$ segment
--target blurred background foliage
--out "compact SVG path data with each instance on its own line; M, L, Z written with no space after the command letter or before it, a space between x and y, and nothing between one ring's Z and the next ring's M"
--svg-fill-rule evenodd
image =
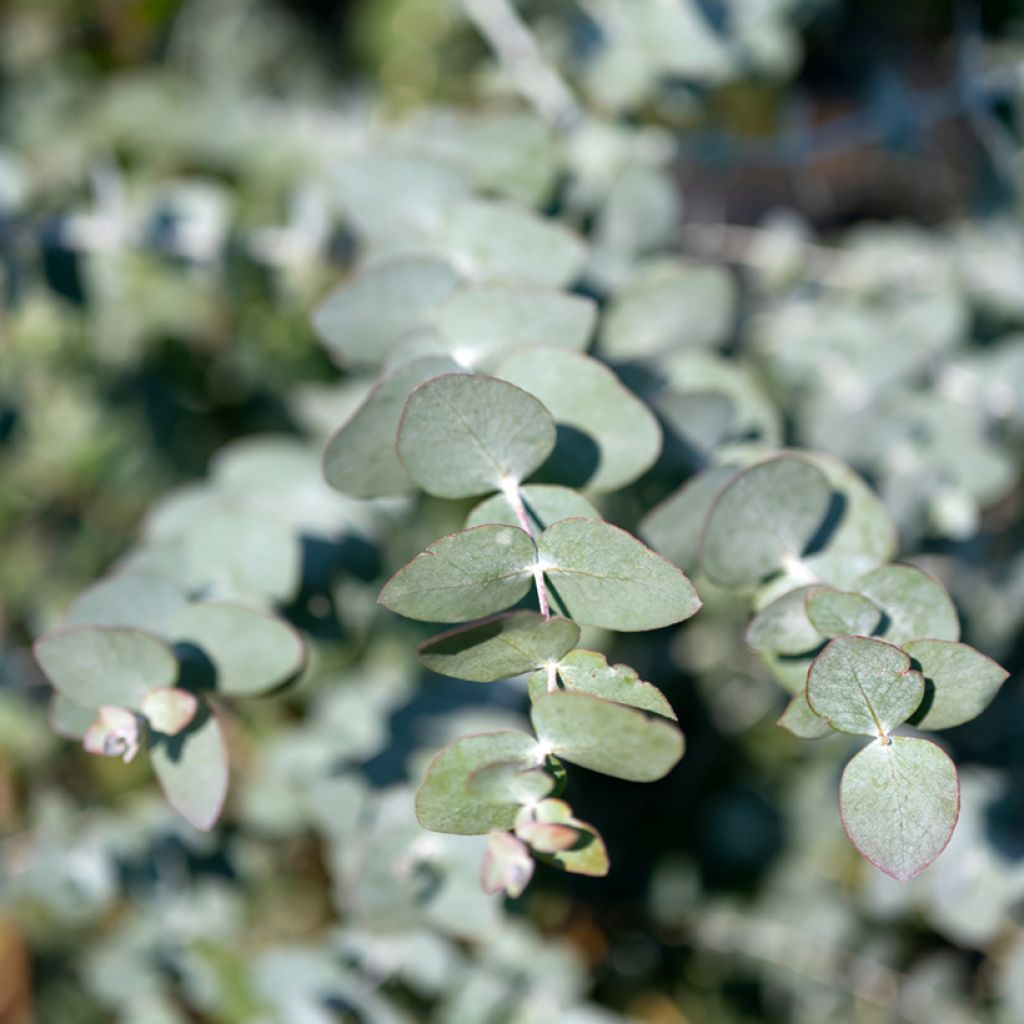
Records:
M691 0L686 23L665 22L659 0L531 0L519 6L545 58L560 67L588 121L567 143L524 113L537 156L525 161L505 114L524 109L504 68L456 0L97 0L7 0L0 24L0 1020L54 1022L534 1022L1019 1021L1024 1019L1024 770L1021 624L1024 619L1024 227L1021 222L1024 9L1014 1L953 5L942 0ZM734 443L810 446L845 458L878 488L899 528L902 554L943 579L963 612L966 638L1013 672L992 710L947 737L963 769L964 813L952 847L916 881L900 887L861 863L843 840L833 800L842 749L798 742L774 726L782 695L742 644L743 603L702 586L707 608L686 627L602 644L668 692L688 738L688 755L668 780L641 788L583 773L571 795L577 814L600 825L614 865L609 879L588 881L543 870L525 896L504 908L478 891L479 843L421 833L411 817L409 783L444 739L522 715L521 694L509 686L478 689L419 672L411 654L418 631L373 609L380 576L462 519L437 501L375 515L318 489L317 452L367 386L337 370L309 324L310 309L352 265L360 232L337 186L338 170L370 140L404 130L410 149L446 148L490 189L555 213L588 235L592 252L584 287L605 305L599 345L612 362L630 358L614 327L662 309L651 337L683 338L664 359L670 387L654 405L675 440L654 471L605 507L627 526ZM186 493L281 502L302 545L302 579L285 610L314 639L312 664L294 688L231 713L228 724L235 788L225 823L205 836L164 808L144 767L91 758L50 732L45 687L27 649L84 586L107 570ZM663 274L675 299L656 306Z

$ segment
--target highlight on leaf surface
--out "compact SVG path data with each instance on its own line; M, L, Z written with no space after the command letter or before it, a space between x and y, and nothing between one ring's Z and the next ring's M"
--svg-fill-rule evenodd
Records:
M607 851L601 835L593 825L575 818L569 805L562 799L548 798L521 810L516 821L516 834L528 843L540 859L571 873L594 877L602 877L607 874L610 866Z
M900 881L911 879L934 861L948 843L959 815L960 797L957 772L949 757L933 742L913 737L895 736L887 745L876 740L858 753L846 766L840 784L840 810L844 828L857 850L876 867Z
M488 844L481 866L481 880L484 891L488 893L505 892L510 898L516 898L522 894L533 875L534 862L526 845L514 835L506 831L492 831L488 838Z
M811 665L807 680L807 699L812 711L824 718L835 729L842 732L880 737L884 743L893 729L907 720L920 705L924 695L924 679L920 673L911 669L910 657L897 647L882 641L865 637L845 636L832 639Z
M518 484L543 464L555 446L555 428L553 418L539 400L514 385L482 375L446 374L423 383L410 394L398 430L397 453L413 481L429 494L450 499L476 496L502 490L509 481Z

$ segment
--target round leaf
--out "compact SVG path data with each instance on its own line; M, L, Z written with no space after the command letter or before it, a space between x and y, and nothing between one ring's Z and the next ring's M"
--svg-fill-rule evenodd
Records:
M626 532L599 519L571 518L555 523L541 534L538 544L539 554L554 597L573 619L581 623L621 631L639 631L659 628L690 618L701 606L701 601L691 583L681 571Z
M510 481L518 483L539 467L553 450L556 430L550 414L537 399L507 382L477 375L449 374L430 380L415 389L407 402L398 433L397 451L410 476L426 492L444 498L470 497L501 489Z
M956 769L946 754L932 742L916 738L897 736L888 743L874 742L855 756L844 770L840 785L840 811L844 827L851 841L861 854L879 869L900 881L911 879L934 861L948 843L959 815L960 797Z
M936 580L918 568L910 565L895 564L882 566L861 578L855 589L868 597L883 610L887 618L887 624L882 636L893 644L903 644L911 640L926 638L959 641L960 630L957 612L945 588Z
M395 450L395 441L404 406L411 391L426 380L459 369L453 361L443 356L429 356L406 364L384 378L377 384L351 418L331 437L324 452L323 470L326 481L340 491L363 499L402 493L411 489L411 482Z
M926 692L921 706L912 718L912 723L924 729L942 729L957 726L978 716L991 702L1008 675L1005 669L968 645L944 640L923 639L904 643L904 651L919 664L926 681Z
M795 736L802 739L817 739L830 735L834 731L827 721L812 710L807 700L805 693L799 692L793 696L776 724L784 728Z
M546 619L537 612L519 611L499 615L475 624L446 632L423 643L419 649L420 661L428 668L441 674L476 682L489 682L522 674L547 663L556 661L573 648L579 639L579 627L569 620L558 617Z
M581 692L556 691L540 697L531 707L531 719L540 741L552 752L567 761L617 778L640 782L654 781L666 775L684 754L683 736L675 724L661 717L653 717L633 708Z
M539 765L538 746L534 738L522 732L502 731L462 737L455 740L438 753L429 765L425 778L416 795L416 816L422 826L432 831L464 835L483 834L493 830L508 830L512 828L519 805L516 801L493 801L472 796L467 786L472 775L486 766L517 761L524 769Z
M748 645L757 653L780 655L799 655L814 650L823 642L824 637L809 621L804 601L811 588L799 588L781 596L756 615L747 627L745 638Z
M175 619L172 629L174 640L195 644L207 655L216 670L216 692L232 696L250 696L266 692L294 677L303 665L305 650L301 637L292 627L273 615L234 604L214 602L190 604Z
M107 705L138 709L147 692L155 687L170 687L178 677L178 662L168 645L156 637L138 630L116 627L75 626L58 630L39 639L33 647L37 661L51 683L61 695L82 708L95 709Z
M533 542L525 532L515 527L484 525L441 538L396 573L381 590L378 601L393 611L409 618L435 622L461 622L501 611L519 601L531 588L536 554Z
M187 598L179 587L163 577L151 574L125 572L116 574L98 582L80 594L70 605L64 619L64 625L118 626L147 630L162 635L173 618L187 602Z
M806 591L805 604L808 619L823 637L851 635L871 636L882 620L881 610L869 599L860 594L823 588L811 588Z
M153 730L169 735L176 735L194 719L198 709L198 700L193 693L179 688L169 687L159 687L148 692L141 702L140 710Z
M739 588L751 587L801 556L823 523L829 508L832 491L824 475L807 461L791 456L780 456L755 465L737 475L723 490L712 508L703 539L701 554L703 568L714 582L726 587Z
M411 256L389 260L348 279L328 296L313 314L313 325L334 360L344 366L354 365L373 366L381 362L390 348L404 336L425 322L431 310L443 299L455 291L459 283L458 275L445 260L428 256Z
M812 710L840 732L886 737L894 728L907 720L920 705L924 694L924 680L920 673L911 670L910 658L900 649L882 641L864 637L844 636L832 640L810 666L807 681L807 698Z
M658 422L648 407L622 385L614 373L601 363L578 352L551 348L529 348L510 353L503 358L495 371L496 375L525 389L542 401L557 422L581 431L597 444L598 461L585 485L594 492L618 490L635 480L654 464L661 450L662 437Z

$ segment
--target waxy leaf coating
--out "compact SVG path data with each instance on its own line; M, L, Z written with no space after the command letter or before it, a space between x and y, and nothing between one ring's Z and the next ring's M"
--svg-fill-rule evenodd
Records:
M555 523L542 534L538 542L540 559L557 599L571 618L581 623L621 631L639 631L659 628L690 618L701 606L701 601L691 583L681 571L626 532L600 520L572 518Z
M412 483L395 450L395 440L405 404L412 390L425 381L437 376L459 370L457 365L445 356L429 356L404 365L385 377L376 385L353 415L329 440L323 456L323 470L326 481L341 492L362 498L369 498L402 493L412 488Z
M804 654L815 649L823 642L824 637L809 621L806 608L806 601L810 588L805 587L790 591L775 600L753 618L747 628L745 638L751 649L763 654L790 655Z
M348 279L330 293L313 314L313 325L332 358L341 365L377 365L383 360L389 349L405 335L425 322L431 310L458 287L459 277L446 260L431 256L411 256L396 258L379 264Z
M216 691L220 694L234 696L251 696L267 692L294 677L301 670L305 657L305 648L301 636L288 624L271 614L227 602L200 602L189 605L180 612L172 624L171 635L177 641L195 645L210 659L216 672Z
M504 891L512 898L516 898L522 894L532 877L534 869L534 862L526 845L514 835L505 831L495 831L490 834L481 867L481 881L484 891L492 894Z
M173 686L178 676L178 662L168 645L153 635L134 629L115 627L73 626L55 631L39 639L34 648L36 659L50 682L61 695L82 708L97 709L104 704L137 710L148 692L154 688Z
M574 647L580 636L579 626L569 620L559 617L545 619L539 612L517 611L504 614L436 636L422 644L419 649L420 661L433 671L456 678L477 682L489 682L514 676L531 671L544 664L557 661Z
M860 594L817 587L807 590L805 600L807 616L812 625L826 638L844 635L871 635L881 622L882 612L870 599Z
M188 601L182 589L163 577L153 574L123 572L115 574L92 585L76 597L67 610L63 622L66 626L82 625L113 626L140 629L163 635L173 618Z
M151 761L161 787L169 804L191 824L198 829L206 831L213 827L220 815L227 793L229 771L226 748L217 718L208 705L202 705L192 723L177 735L158 738L151 748Z
M788 455L773 458L755 465L737 475L723 490L712 508L705 531L701 551L702 566L711 579L722 586L737 588L751 587L800 558L823 523L829 508L832 490L823 473L806 460Z
M614 373L600 362L580 353L562 349L537 347L517 350L506 355L495 370L496 375L521 387L542 401L556 421L578 430L593 439L598 449L597 463L586 483L587 489L597 492L618 490L635 480L654 464L661 450L662 439L660 426L650 409L622 385Z
M926 681L925 699L911 721L922 729L945 729L972 720L988 707L1008 675L1005 669L989 658L965 644L945 640L923 639L904 643L904 650L919 664Z
M601 878L609 872L609 859L602 837L593 826L574 817L570 807L564 800L548 798L531 807L522 809L516 823L516 832L528 841L541 860L555 865L570 873Z
M531 527L535 532L540 532L556 522L566 518L579 517L600 519L600 514L587 498L571 488L556 485L536 484L527 484L519 488L519 494ZM505 493L498 493L484 500L471 511L465 524L466 528L487 523L518 525L518 515Z
M437 622L462 622L504 610L521 599L532 586L536 554L533 542L525 532L513 526L483 525L441 538L397 572L382 589L377 601L397 613L417 620Z
M862 577L855 588L882 609L888 620L883 636L889 642L902 645L907 641L924 638L958 641L960 634L959 621L955 607L942 584L918 568L910 565L895 564L880 567Z
M445 498L471 497L502 489L508 481L518 483L535 471L547 458L555 446L555 424L550 414L536 398L510 383L479 375L447 374L428 381L411 392L398 431L397 452L413 481L428 493Z
M958 777L953 763L939 747L927 740L897 735L888 744L877 741L868 745L849 762L840 782L840 811L844 827L851 841L861 854L882 871L901 881L911 879L934 861L948 843L958 818L960 801Z
M539 697L531 707L531 719L540 741L557 756L577 765L618 778L640 782L654 781L666 775L682 757L684 749L683 737L675 723L659 716L651 716L633 708L581 692L557 691Z
M924 680L920 673L912 670L909 656L893 645L871 638L847 636L833 639L812 663L807 680L807 698L812 710L826 720L836 730L847 733L886 737L894 728L907 720L920 705L924 694Z
M803 691L794 694L776 724L784 728L795 736L802 739L818 739L832 734L834 730L825 719L816 714L811 708Z
M626 665L609 665L605 654L580 649L569 651L553 669L564 690L584 692L672 719L677 717L670 704L658 688L639 679L638 672ZM529 691L532 700L538 699L549 691L549 671L543 669L530 676Z
M517 761L524 769L540 765L537 741L527 734L510 730L466 736L455 740L438 753L429 765L426 776L416 795L416 816L423 827L433 831L463 835L484 834L493 830L512 829L519 806L518 800L497 801L473 796L468 787L471 776L487 766Z

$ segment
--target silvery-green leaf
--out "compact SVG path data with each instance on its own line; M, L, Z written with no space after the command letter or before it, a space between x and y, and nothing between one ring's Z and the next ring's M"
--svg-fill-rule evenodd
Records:
M556 599L573 619L581 623L621 631L637 631L655 629L681 621L695 614L701 606L701 601L691 583L681 571L626 532L600 520L572 518L555 523L541 534L538 544L540 559Z
M514 611L438 635L420 645L419 652L420 662L433 671L456 678L479 682L489 682L522 674L550 662L556 662L576 645L579 639L579 627L569 620L558 617L546 619L536 611Z
M795 736L802 739L816 739L831 735L834 731L827 721L818 715L811 709L804 692L797 692L791 699L776 724L784 728Z
M754 650L761 654L798 655L811 651L820 645L826 637L810 623L804 602L812 588L804 587L784 594L758 613L751 621L746 630L746 643Z
M158 687L148 692L142 700L139 709L153 730L169 735L176 735L194 719L199 706L196 696L189 691L173 687Z
M57 735L66 739L81 740L96 717L96 707L84 707L67 698L60 691L54 690L49 704L48 717L49 725Z
M375 242L412 245L434 233L442 222L445 209L471 192L470 183L461 169L449 163L424 158L422 154L411 155L375 152L346 157L338 168L337 193L346 218L354 224L359 234Z
M870 599L885 612L886 620L882 637L891 643L903 644L911 640L924 638L958 641L960 633L959 620L955 607L942 584L915 566L899 564L882 566L862 577L855 588Z
M457 289L459 282L458 275L445 260L432 256L418 255L394 258L371 267L346 280L326 297L313 314L313 325L332 358L341 365L372 366L379 365L392 347L405 335L426 323L433 308Z
M800 452L801 456L809 461L823 473L834 491L838 495L841 515L834 529L828 536L822 549L806 556L804 561L807 568L831 586L843 589L860 589L855 586L860 576L892 558L897 548L896 530L886 507L861 477L839 459L821 452Z
M217 602L199 602L188 606L175 618L170 633L174 640L198 646L210 660L216 672L216 692L227 696L251 696L266 692L294 677L301 670L305 656L305 648L301 637L290 625L273 615L239 605Z
M813 586L805 591L805 604L808 619L823 637L850 635L870 636L878 626L882 618L882 612L871 600L860 594Z
M828 511L832 492L824 475L806 460L788 455L768 459L741 472L722 490L713 506L705 529L701 551L702 567L711 579L722 586L740 588L754 586L774 572L799 559L821 526Z
M402 366L385 377L377 384L351 418L329 440L323 456L323 476L333 488L356 497L369 498L402 493L412 489L413 485L395 450L395 443L399 425L406 402L413 389L429 379L458 370L457 364L445 356L427 356Z
M861 854L880 870L902 882L912 878L933 862L949 842L959 814L959 785L956 770L949 758L939 747L927 740L897 736L888 743L873 742L854 757L844 771L840 785L840 811L845 829L851 841Z
M596 306L592 299L553 289L508 285L491 284L471 286L457 292L443 303L437 311L436 324L442 346L460 365L476 367L486 360L510 349L526 345L540 345L580 350L587 347L597 316Z
M576 490L556 485L538 484L527 484L518 489L532 529L542 531L555 522L566 518L579 517L600 519L600 514L588 500ZM519 525L518 516L505 493L498 493L484 500L471 511L465 524L467 528L488 523Z
M163 577L152 574L125 572L112 575L94 584L76 597L65 614L64 625L82 625L115 626L142 629L163 635L168 624L188 600L180 587Z
M428 381L416 388L408 399L398 432L397 451L411 478L429 494L447 498L471 497L502 489L510 481L518 483L543 464L555 445L555 427L551 415L536 398L510 383L479 375L449 374Z
M966 644L934 639L922 639L904 643L904 651L919 664L926 681L925 697L919 709L910 719L913 724L924 729L945 729L972 720L988 707L1009 674L997 663Z
M716 499L726 485L739 471L734 467L713 467L693 476L678 490L653 508L639 523L639 535L662 555L689 573L695 572L699 564L699 547L704 526Z
M912 670L909 656L889 643L867 637L841 636L831 641L811 665L807 681L807 698L812 710L839 732L885 737L897 726L906 721L920 705L924 694L924 679L920 673Z
M516 898L522 894L531 879L534 868L534 862L525 844L511 833L504 831L495 831L490 834L488 844L481 867L481 878L484 891L488 893L506 892L511 898Z
M556 288L568 287L579 275L586 259L586 247L578 235L560 222L546 219L532 211L505 201L466 200L451 207L437 238L442 250L464 277L476 282L516 283Z
M804 691L807 680L807 674L815 656L812 652L806 655L789 656L777 655L769 653L761 653L760 658L773 677L788 693L795 695Z
M578 352L551 348L527 348L509 353L497 364L496 375L521 387L542 401L555 420L590 437L597 444L597 461L585 484L594 492L618 490L640 477L656 461L661 449L661 431L656 419L647 406L623 386L614 373L601 363Z
M299 586L301 569L301 549L299 539L287 523L264 515L224 510L210 513L195 522L184 536L188 572L196 587L207 587L218 597L240 598L279 603L284 603L294 598Z
M134 712L122 707L103 705L98 710L98 716L87 730L83 738L83 747L89 753L111 757L120 757L126 763L131 762L137 754L141 744L143 724L139 716Z
M658 688L640 679L638 673L630 667L622 664L610 665L605 654L579 649L568 652L558 663L556 671L564 690L583 692L664 716L674 720L676 716L670 704ZM530 700L536 700L549 691L549 672L545 669L533 673L529 681Z
M220 816L227 792L229 770L224 740L215 715L208 705L203 705L191 724L179 735L157 738L150 751L153 767L168 803L193 826L203 831L211 829Z
M461 622L502 611L519 601L531 588L536 554L533 542L525 532L515 527L483 525L441 538L393 575L379 594L378 601L396 613L419 620L437 622Z
M733 323L736 298L736 286L730 274L720 267L695 265L673 260L663 260L639 268L623 288L615 294L603 322L600 339L601 351L612 360L627 361L658 355L673 348L710 347L720 344L728 335Z
M514 731L503 731L462 737L452 742L435 756L416 795L416 816L422 826L432 831L465 835L484 834L493 830L512 829L519 804L512 801L494 803L487 799L474 798L469 792L468 783L471 776L487 765L516 761L526 768L540 764L536 739L527 734Z
M107 705L137 709L145 695L151 688L172 686L178 677L178 662L168 645L153 635L133 629L116 627L72 626L53 631L35 642L34 651L37 661L50 682L61 695L83 708L94 709Z
M556 778L539 766L525 767L521 760L492 762L471 773L466 784L467 792L471 797L493 803L533 804L550 794L556 787Z
M542 744L557 756L571 763L618 778L640 782L657 780L667 774L683 755L683 735L674 723L660 716L650 716L639 710L582 692L555 691L542 696L532 704L531 721Z

